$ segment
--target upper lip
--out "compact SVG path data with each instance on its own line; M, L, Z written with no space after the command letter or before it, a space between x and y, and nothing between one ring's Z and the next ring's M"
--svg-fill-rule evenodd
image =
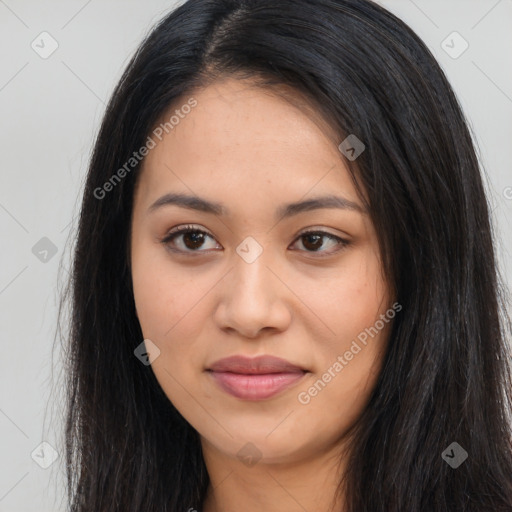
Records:
M237 355L221 359L213 363L207 370L218 372L227 372L243 374L260 374L283 373L295 373L304 372L304 369L285 360L277 357L266 355L251 358L244 356Z

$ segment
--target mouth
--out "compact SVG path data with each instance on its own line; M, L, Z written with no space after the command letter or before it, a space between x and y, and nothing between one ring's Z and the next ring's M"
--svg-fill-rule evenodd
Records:
M306 375L308 371L283 359L270 356L260 356L256 358L249 358L242 356L234 356L216 361L206 370L221 389L231 395L244 400L263 400L274 396L295 384Z

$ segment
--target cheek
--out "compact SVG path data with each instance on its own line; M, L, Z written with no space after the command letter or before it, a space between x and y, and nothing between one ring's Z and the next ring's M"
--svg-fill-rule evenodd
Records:
M315 349L320 351L316 373L307 386L300 389L306 393L302 403L308 411L309 419L315 423L315 418L324 418L326 409L341 418L348 426L362 411L378 378L392 322L392 317L386 317L387 322L381 321L381 315L386 313L390 306L388 299L388 289L381 273L379 262L372 251L355 253L353 258L346 261L346 266L336 274L336 280L323 292L316 295L321 316L332 332L330 336L321 343L317 343Z
M388 296L387 285L382 276L380 264L373 251L368 248L368 250L355 251L346 258L341 266L324 278L319 279L317 275L306 281L302 278L304 285L301 291L301 296L307 297L305 301L318 315L318 321L328 327L327 336L324 341L327 352L346 350L353 338L366 329L374 325L380 314L386 311L388 307ZM295 281L300 284L301 279Z
M196 371L202 364L201 355L203 351L198 345L200 337L200 331L204 323L202 315L205 315L204 304L199 300L207 292L191 280L186 272L171 272L169 262L159 262L157 258L150 261L139 254L133 259L132 274L134 296L138 318L144 338L149 339L156 344L161 354L152 362L151 367L159 384L169 399L179 411L187 416L198 413L193 407L187 391Z
M324 350L322 360L318 366L318 370L307 383L298 390L297 400L298 414L302 424L308 431L316 432L315 442L321 445L335 440L355 423L364 411L375 387L381 370L392 320L377 332L365 329L370 328L376 324L375 305L370 306L372 314L365 313L363 307L352 308L358 311L358 318L347 315L339 319L336 325L338 331L337 341ZM357 337L362 333L363 342Z
M194 307L201 297L202 287L189 271L178 271L177 267L170 264L164 251L152 250L139 250L135 249L133 253L132 274L134 298L137 314L144 336L150 339L154 338L165 344L173 335L176 331L186 325L201 310Z

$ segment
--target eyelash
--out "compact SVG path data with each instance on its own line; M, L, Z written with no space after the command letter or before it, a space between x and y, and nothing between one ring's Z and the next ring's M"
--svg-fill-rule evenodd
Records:
M171 251L194 256L203 253L207 253L211 252L210 250L206 251L202 250L183 250L170 247L170 244L174 239L183 234L196 233L204 234L213 239L215 239L211 234L192 225L185 225L168 232L160 241L161 243L168 247ZM312 229L313 230L306 230L298 235L294 242L305 236L313 234L328 238L337 241L341 247L335 251L325 254L318 251L304 251L311 254L319 254L314 257L326 257L335 254L339 252L348 246L350 242L332 234L324 231Z

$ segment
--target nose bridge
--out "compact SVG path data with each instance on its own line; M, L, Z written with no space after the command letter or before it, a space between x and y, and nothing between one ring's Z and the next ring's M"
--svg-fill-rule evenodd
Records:
M230 327L239 331L245 336L251 337L266 327L284 329L289 319L289 315L283 295L286 289L274 274L276 265L270 249L265 249L253 239L249 240L246 239L237 247L232 270L229 277L229 285L224 288L218 315L218 320L224 328Z
M273 282L276 278L267 267L272 267L271 250L262 246L253 237L247 237L236 249L237 254L235 258L233 273L237 295L240 300L246 298L263 301L268 300L273 294Z

